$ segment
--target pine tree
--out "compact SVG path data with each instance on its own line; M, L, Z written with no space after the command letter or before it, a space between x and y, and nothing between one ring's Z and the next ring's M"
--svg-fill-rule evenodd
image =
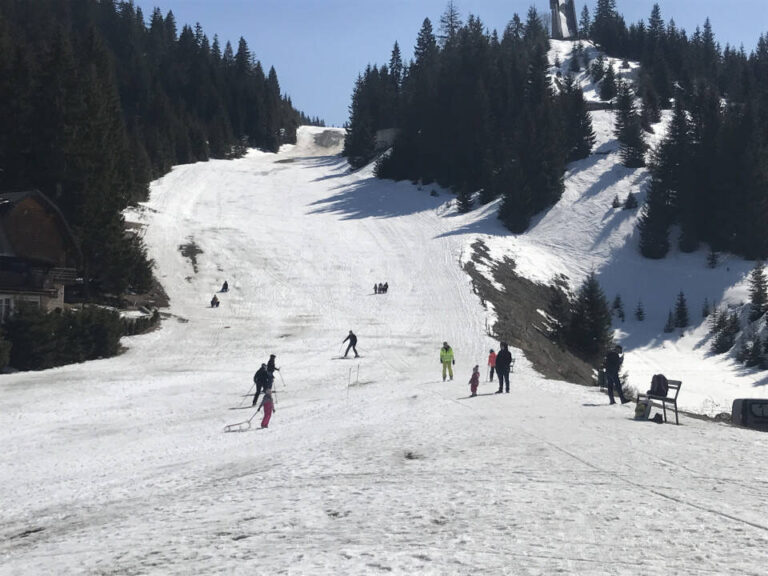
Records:
M750 310L749 319L753 322L761 318L765 313L768 308L768 281L765 275L763 261L758 261L750 274L750 278L749 282L750 286L749 292L750 296Z
M605 101L609 101L616 97L617 93L616 75L612 62L607 68L601 82L599 95L601 100Z
M633 192L629 192L625 201L623 205L623 209L627 210L628 209L634 209L638 207L638 202Z
M612 201L612 208L616 209L617 208L621 207L621 202L618 196L619 195L615 195Z
M572 77L568 75L564 80L560 96L564 129L565 148L567 152L567 161L573 161L585 158L590 154L595 142L595 136L590 115L588 111L582 90L576 86Z
M690 324L687 302L684 293L681 291L678 295L675 306L674 319L675 327L684 328Z
M717 252L710 246L710 249L707 258L707 266L713 269L717 267L719 262L719 257Z
M612 306L613 311L619 319L623 322L625 321L625 315L622 301L621 296L617 294L613 301Z
M579 26L579 39L587 39L590 37L591 21L590 13L588 7L585 2L580 15Z
M644 321L645 317L645 313L642 301L638 301L638 303L635 310L635 316L636 320L640 321Z
M620 153L624 166L633 168L645 166L645 153L647 146L644 139L639 117L634 104L634 95L628 84L622 80L619 84L616 102L616 112L614 128L614 133L619 141Z
M590 66L590 72L591 78L593 83L597 83L601 81L605 74L605 61L603 56L601 52L593 61Z
M608 303L596 277L592 272L585 280L578 292L574 306L568 333L568 341L570 346L588 362L597 362L604 356L612 340L611 327L611 314Z
M675 328L675 320L671 309L668 314L668 317L663 329L664 333L670 333L674 332Z

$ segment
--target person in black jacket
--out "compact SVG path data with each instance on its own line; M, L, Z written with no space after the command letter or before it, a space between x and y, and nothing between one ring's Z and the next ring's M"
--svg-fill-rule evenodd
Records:
M353 350L356 358L360 357L356 349L357 338L351 329L348 336L344 339L342 343L348 340L349 344L345 352L344 357L346 358L349 351L351 349Z
M252 402L252 406L256 406L259 396L263 390L268 387L271 379L271 375L268 371L266 364L262 364L258 371L254 374L254 382L256 385L256 391Z
M275 366L275 362L276 356L273 354L271 354L268 361L267 366L267 370L271 376L275 370L279 371L280 369Z
M496 393L498 394L504 392L504 385L506 382L506 393L509 393L509 375L512 362L512 357L506 342L500 342L500 350L496 357L496 370L499 382L499 387Z
M623 404L629 401L625 398L619 376L619 371L623 361L623 352L622 347L617 345L606 355L604 362L605 378L611 405L615 404L614 393L614 387L618 393L621 403Z

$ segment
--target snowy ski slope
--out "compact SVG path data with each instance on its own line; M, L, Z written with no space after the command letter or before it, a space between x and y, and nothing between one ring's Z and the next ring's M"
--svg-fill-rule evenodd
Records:
M492 395L496 385L482 382L479 397L467 400L470 371L497 344L485 335L486 314L459 265L478 232L499 251L515 252L522 269L564 268L574 278L609 254L613 242L626 231L631 216L608 211L612 191L579 192L577 168L571 170L565 201L540 219L528 237L512 239L498 226L491 206L462 217L446 205L449 195L434 196L409 184L377 181L365 170L351 175L337 150L314 143L321 129L301 128L298 144L273 155L253 152L243 159L181 166L153 184L150 201L133 216L146 224L145 239L171 300L170 317L152 334L125 339L128 351L117 358L0 378L0 502L0 574L642 574L764 574L768 557L768 436L685 417L680 427L632 421L632 405L611 407L597 390L543 379L518 355L510 395ZM225 435L223 426L249 418L253 411L240 408L254 372L271 352L278 356L277 409L269 429ZM587 229L565 240L547 239L546 228L563 211L577 219L580 210L605 214L612 234ZM441 382L438 350L444 339L455 347L456 379ZM360 360L336 360L349 328L359 335ZM216 310L206 306L225 278L231 287ZM197 273L178 247L192 242L198 246ZM600 168L611 156L584 161L583 178ZM579 252L578 241L595 243L593 264ZM526 248L540 251L544 264L526 263ZM373 296L372 283L388 281L389 294ZM583 261L578 266L564 257L569 250Z

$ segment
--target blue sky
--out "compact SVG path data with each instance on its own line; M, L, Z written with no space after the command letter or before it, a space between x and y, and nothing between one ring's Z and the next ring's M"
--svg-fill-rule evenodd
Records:
M282 91L292 98L294 106L311 116L319 116L330 125L341 125L346 121L351 92L357 75L369 64L380 64L388 62L393 44L397 40L405 60L412 58L412 48L424 18L428 17L436 28L449 0L134 0L148 19L156 5L165 14L172 9L178 26L199 22L210 39L217 33L223 45L229 39L235 49L240 36L245 38L251 50L267 71L271 65L276 68ZM709 16L717 39L721 44L742 45L749 51L753 49L761 33L768 32L768 0L617 0L618 9L628 24L648 17L655 2L659 3L665 21L672 19L690 34ZM488 29L502 30L516 12L523 18L532 4L540 13L549 12L549 0L453 0L464 20L469 13L480 17ZM593 13L596 0L585 2ZM585 1L576 0L579 15Z

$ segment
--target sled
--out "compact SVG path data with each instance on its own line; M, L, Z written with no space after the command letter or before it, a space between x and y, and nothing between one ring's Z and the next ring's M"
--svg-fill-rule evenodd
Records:
M241 422L231 424L224 426L224 433L237 432L245 432L251 429L251 423L258 413L258 409L248 420Z

